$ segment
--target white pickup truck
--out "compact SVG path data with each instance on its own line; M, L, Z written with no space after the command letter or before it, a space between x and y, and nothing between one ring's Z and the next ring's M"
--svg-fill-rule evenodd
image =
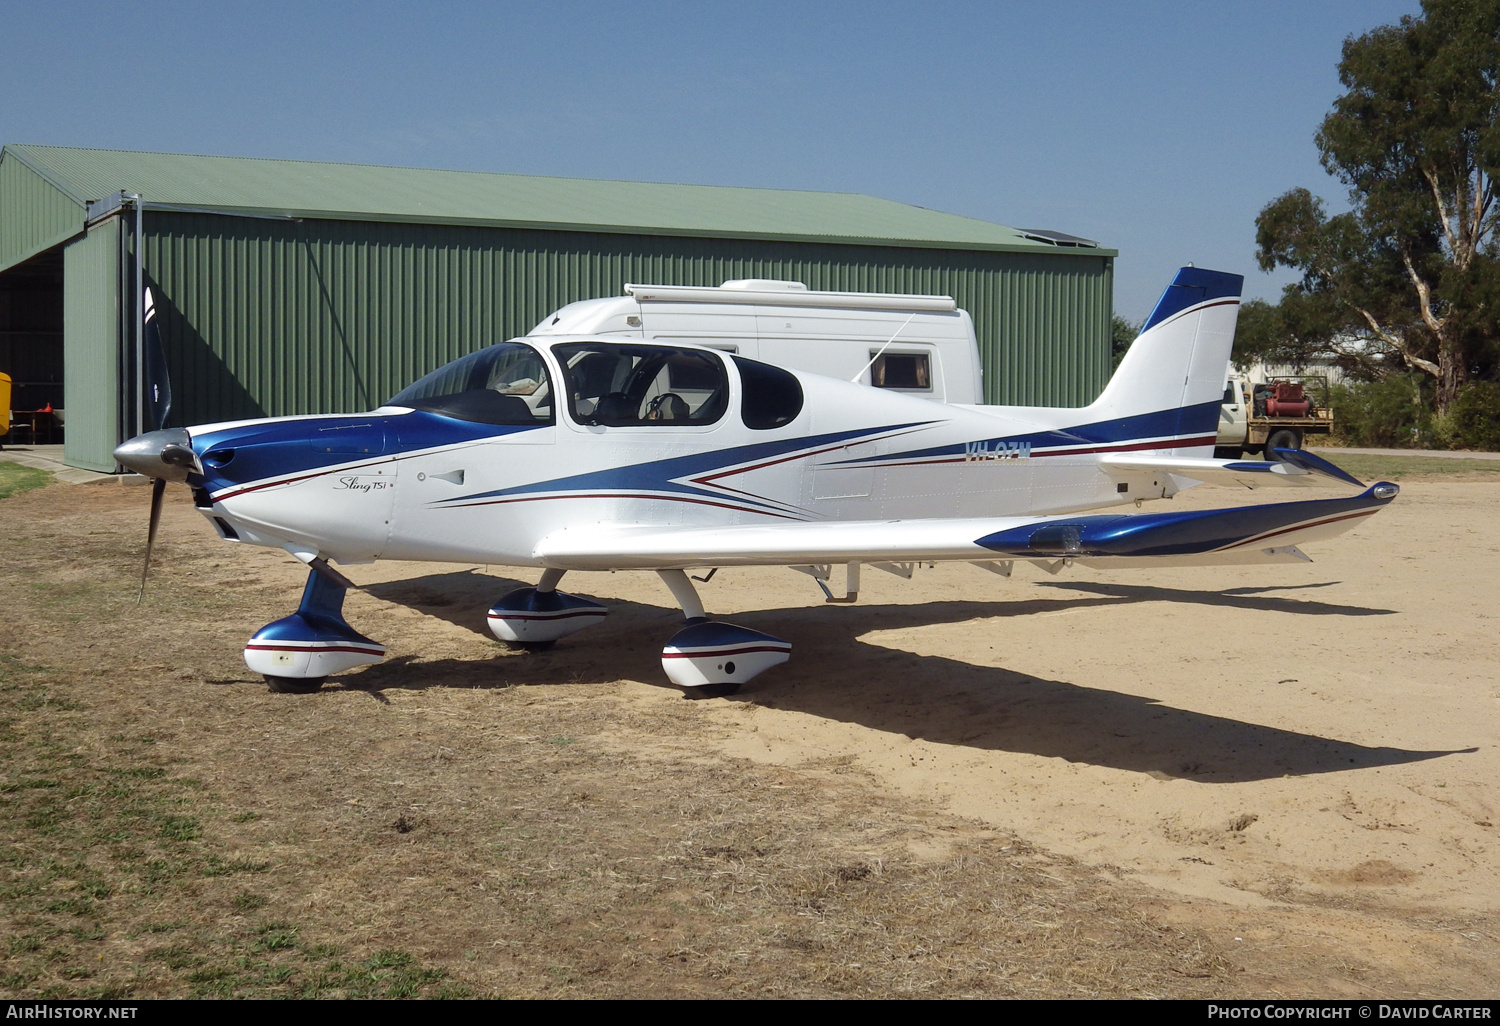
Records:
M1275 449L1300 449L1307 434L1330 434L1333 423L1331 408L1315 406L1306 386L1321 381L1326 396L1326 380L1312 377L1277 378L1265 384L1252 384L1244 375L1231 370L1227 379L1217 434L1215 456L1222 459L1237 459L1248 453L1262 453L1267 460L1276 460Z

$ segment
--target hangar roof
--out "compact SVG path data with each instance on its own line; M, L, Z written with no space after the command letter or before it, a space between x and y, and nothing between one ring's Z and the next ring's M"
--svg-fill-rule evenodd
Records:
M1033 232L859 194L598 180L254 158L189 155L29 145L6 145L0 159L15 158L82 208L122 191L140 194L147 209L188 209L229 214L474 225L637 234L701 236L1106 256L1116 252L1059 232Z

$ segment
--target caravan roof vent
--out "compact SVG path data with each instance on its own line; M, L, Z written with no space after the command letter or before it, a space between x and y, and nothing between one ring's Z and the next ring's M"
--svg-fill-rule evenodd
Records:
M796 281L767 279L740 279L724 281L719 288L725 289L766 292L767 291L807 291L807 287L804 283Z

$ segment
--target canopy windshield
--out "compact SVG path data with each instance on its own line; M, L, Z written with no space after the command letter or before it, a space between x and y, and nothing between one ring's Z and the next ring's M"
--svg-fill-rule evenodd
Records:
M392 397L387 405L413 408L465 420L504 425L553 423L552 393L545 365L536 350L519 342L503 342L451 362L425 376Z

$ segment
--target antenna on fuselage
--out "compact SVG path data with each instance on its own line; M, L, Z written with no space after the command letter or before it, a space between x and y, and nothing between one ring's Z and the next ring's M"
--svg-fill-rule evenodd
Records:
M914 311L897 330L881 347L861 369L855 376L850 379L851 383L857 383L866 371L871 368L885 351L894 341L915 316Z

